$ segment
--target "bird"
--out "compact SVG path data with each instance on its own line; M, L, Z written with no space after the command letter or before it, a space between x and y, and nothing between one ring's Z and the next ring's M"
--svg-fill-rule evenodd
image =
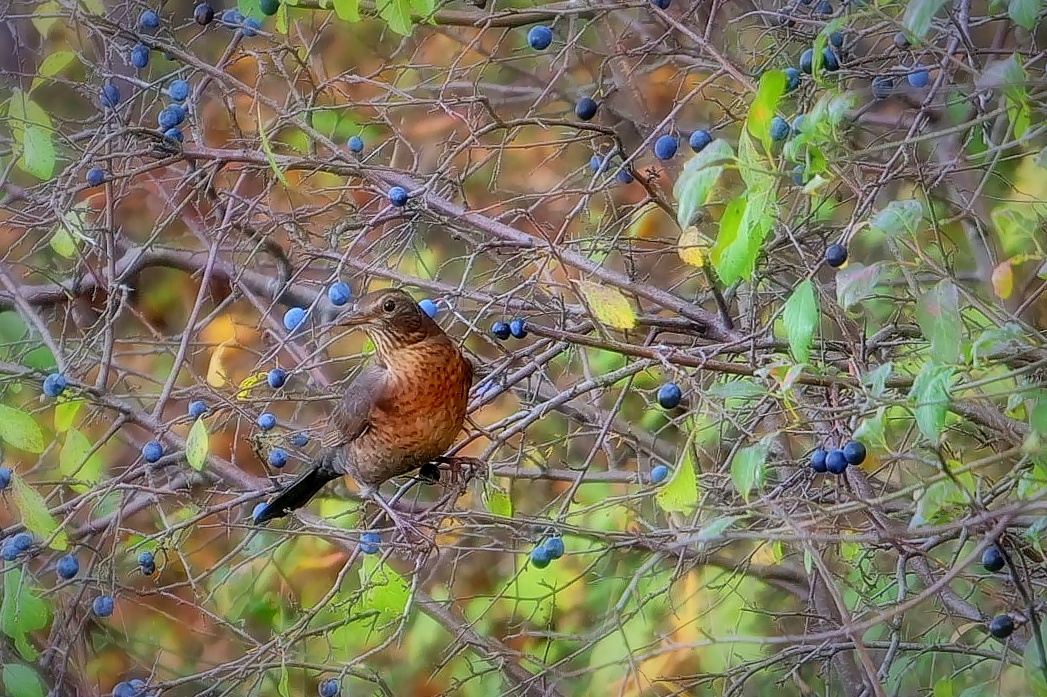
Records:
M436 322L428 316L406 291L390 288L361 295L348 315L337 321L338 325L363 329L374 343L375 353L351 383L328 418L320 452L314 464L274 497L253 520L260 525L302 507L331 481L348 474L360 484L362 496L374 498L396 522L393 511L377 495L377 488L386 481L442 459L463 428L474 366Z

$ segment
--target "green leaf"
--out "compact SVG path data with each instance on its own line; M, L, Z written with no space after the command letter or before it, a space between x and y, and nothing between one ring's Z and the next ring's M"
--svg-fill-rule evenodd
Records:
M48 546L55 550L64 550L68 548L68 536L50 513L45 499L19 476L14 476L12 480L15 504L19 510L24 526L39 539L48 541Z
M837 303L842 308L849 311L862 301L867 299L875 293L881 279L883 268L882 262L877 262L867 267L857 262L849 262L846 267L838 271L836 277L836 287Z
M485 504L488 511L494 515L508 518L512 518L513 512L511 499L508 494L500 489L490 486L485 491Z
M75 257L76 253L76 246L72 237L66 229L62 227L58 227L51 236L49 240L49 244L55 253L64 258L71 259Z
M636 326L636 316L629 301L617 288L590 281L579 281L577 285L580 292L590 310L598 321L603 325L618 329L630 329Z
M818 323L818 307L811 280L807 279L797 287L786 302L783 309L783 320L791 352L795 360L799 363L807 362L814 333Z
M869 417L863 418L858 427L852 432L852 439L880 449L887 449L887 445L884 432L885 431L886 411L886 407L880 407L873 417Z
M0 438L12 446L21 450L36 454L42 453L44 449L44 437L40 428L29 414L23 411L0 404Z
M361 585L364 590L361 596L363 607L376 611L387 618L401 616L406 608L409 588L405 580L394 570L380 559L378 555L364 555L360 567L360 575Z
M209 449L209 436L206 424L203 418L201 417L196 419L191 429L186 440L186 457L189 464L193 469L199 471L203 469Z
M698 503L698 490L694 457L694 445L697 434L697 422L692 418L688 418L686 425L688 436L682 449L677 465L673 470L670 479L661 486L655 496L656 503L666 512L690 512Z
M35 660L38 654L26 635L46 627L50 621L50 606L34 594L30 585L32 578L24 576L22 565L15 565L8 568L0 575L3 585L3 600L0 604L0 631L13 639L20 656L27 661Z
M767 444L761 443L738 450L732 459L730 467L731 480L735 488L742 496L744 500L748 503L751 491L762 486L766 476L766 460L769 448Z
M918 496L916 510L909 524L910 529L929 523L939 522L940 517L948 507L967 503L970 499L970 494L976 490L976 485L973 475L969 472L963 472L955 475L958 485L950 478L938 481L923 489ZM960 468L960 463L950 460L949 469L956 469Z
M92 484L101 481L102 467L102 462L98 452L92 452L93 445L86 435L75 428L67 432L60 455L59 468L64 476ZM88 487L79 486L73 489L87 489Z
M1021 139L1028 129L1031 121L1027 92L1025 86L1028 80L1028 76L1022 64L1020 56L1015 52L1002 66L1003 89L1008 113L1008 117L1016 139Z
M866 375L862 378L862 382L870 387L871 396L876 399L882 397L886 389L886 382L893 369L893 363L888 361Z
M410 5L414 14L426 19L431 23L435 25L435 22L431 16L435 8L435 0L410 0Z
M46 690L39 676L29 667L18 664L6 664L3 668L3 681L7 697L44 697Z
M673 193L678 203L677 219L681 229L687 229L697 211L706 204L709 195L715 186L724 168L724 164L733 161L735 156L732 146L724 140L716 139L700 152L689 159L675 184Z
M942 7L946 4L947 0L912 0L906 7L902 22L907 34L919 39L923 39L929 30L934 17Z
M24 92L16 89L9 102L8 111L10 127L15 141L21 150L18 164L24 171L42 180L47 180L52 176L56 160L55 148L52 139L52 122L50 116Z
M334 0L334 8L337 15L340 19L350 22L357 22L360 20L359 7L359 0Z
M1008 4L1008 15L1011 20L1028 31L1032 31L1035 27L1038 14L1042 6L1041 0L1010 0Z
M748 132L751 136L760 140L768 153L771 149L770 124L774 116L779 102L784 94L787 79L783 70L768 70L761 75L756 94L750 106L745 125Z
M77 54L71 51L57 51L49 54L40 64L37 70L37 74L34 78L30 88L30 92L48 80L61 72L74 61L77 60Z
M379 16L383 18L388 24L391 30L398 34L405 36L410 36L412 28L410 8L410 0L378 0L377 5Z
M1024 664L1027 681L1027 697L1047 697L1047 646L1040 640L1039 633L1035 631L1030 631L1024 654Z
M54 412L54 424L56 433L62 433L66 431L70 428L75 417L79 410L84 405L84 400L78 399L73 399L59 402L56 406Z
M266 130L262 123L260 109L260 102L257 106L258 121L258 132L262 149L273 172L278 181L284 186L289 188L288 182L283 172L277 164Z
M278 8L274 24L275 28L278 33L286 35L288 31L288 8L285 3L281 3Z
M923 436L933 443L937 443L944 428L949 396L949 384L955 370L950 366L939 366L928 360L923 365L910 390L909 398L914 404L914 411L917 425Z
M713 541L721 537L725 531L733 526L737 521L742 520L745 516L724 516L704 525L700 528L699 532L694 541L700 545L707 542Z
M917 302L916 319L924 336L931 342L931 359L940 364L952 364L959 360L961 349L961 331L963 327L959 310L958 291L955 285L948 279L944 279L922 295Z
M904 233L915 234L923 218L923 206L918 200L905 200L901 201L893 201L870 219L869 224L870 228L888 237L896 237Z

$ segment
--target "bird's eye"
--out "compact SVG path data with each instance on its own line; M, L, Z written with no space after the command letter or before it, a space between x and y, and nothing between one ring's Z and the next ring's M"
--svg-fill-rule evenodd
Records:
M386 312L392 312L396 309L396 304L394 300L388 298L383 304L383 310Z

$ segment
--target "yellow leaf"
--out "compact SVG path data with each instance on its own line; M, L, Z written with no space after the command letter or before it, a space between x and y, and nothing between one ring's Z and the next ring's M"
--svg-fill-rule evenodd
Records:
M1010 258L998 265L992 272L991 279L994 291L999 298L1005 300L1009 298L1013 291L1013 271Z
M251 388L266 379L267 375L266 373L257 373L246 377L240 384L236 395L236 399L242 401L249 398Z
M203 418L197 418L191 429L187 439L185 448L186 458L189 464L193 469L198 471L202 470L205 463L209 447L209 437L207 428Z
M682 261L690 265L700 268L704 266L704 259L707 247L701 239L699 235L697 227L691 226L684 230L681 234L678 245L678 253Z
M228 350L238 346L237 341L230 339L223 342L216 347L210 358L207 374L207 383L211 386L217 388L223 387L227 382L227 375L224 360Z
M636 326L636 318L628 299L619 291L615 288L588 281L579 281L578 286L580 291L591 311L598 321L607 326L618 329L630 329Z

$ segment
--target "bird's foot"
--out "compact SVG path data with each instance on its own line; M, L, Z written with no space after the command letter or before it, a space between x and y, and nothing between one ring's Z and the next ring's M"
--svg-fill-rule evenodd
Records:
M435 459L428 467L433 464L442 465L442 469L446 469L449 475L448 483L463 486L477 475L484 476L487 470L486 463L478 458L462 456L456 456L450 457L442 456ZM432 468L439 472L441 467Z
M435 545L434 539L422 531L421 527L411 514L396 510L376 491L363 491L365 496L371 498L382 510L392 523L399 536L408 547L418 547L422 550L432 549Z

